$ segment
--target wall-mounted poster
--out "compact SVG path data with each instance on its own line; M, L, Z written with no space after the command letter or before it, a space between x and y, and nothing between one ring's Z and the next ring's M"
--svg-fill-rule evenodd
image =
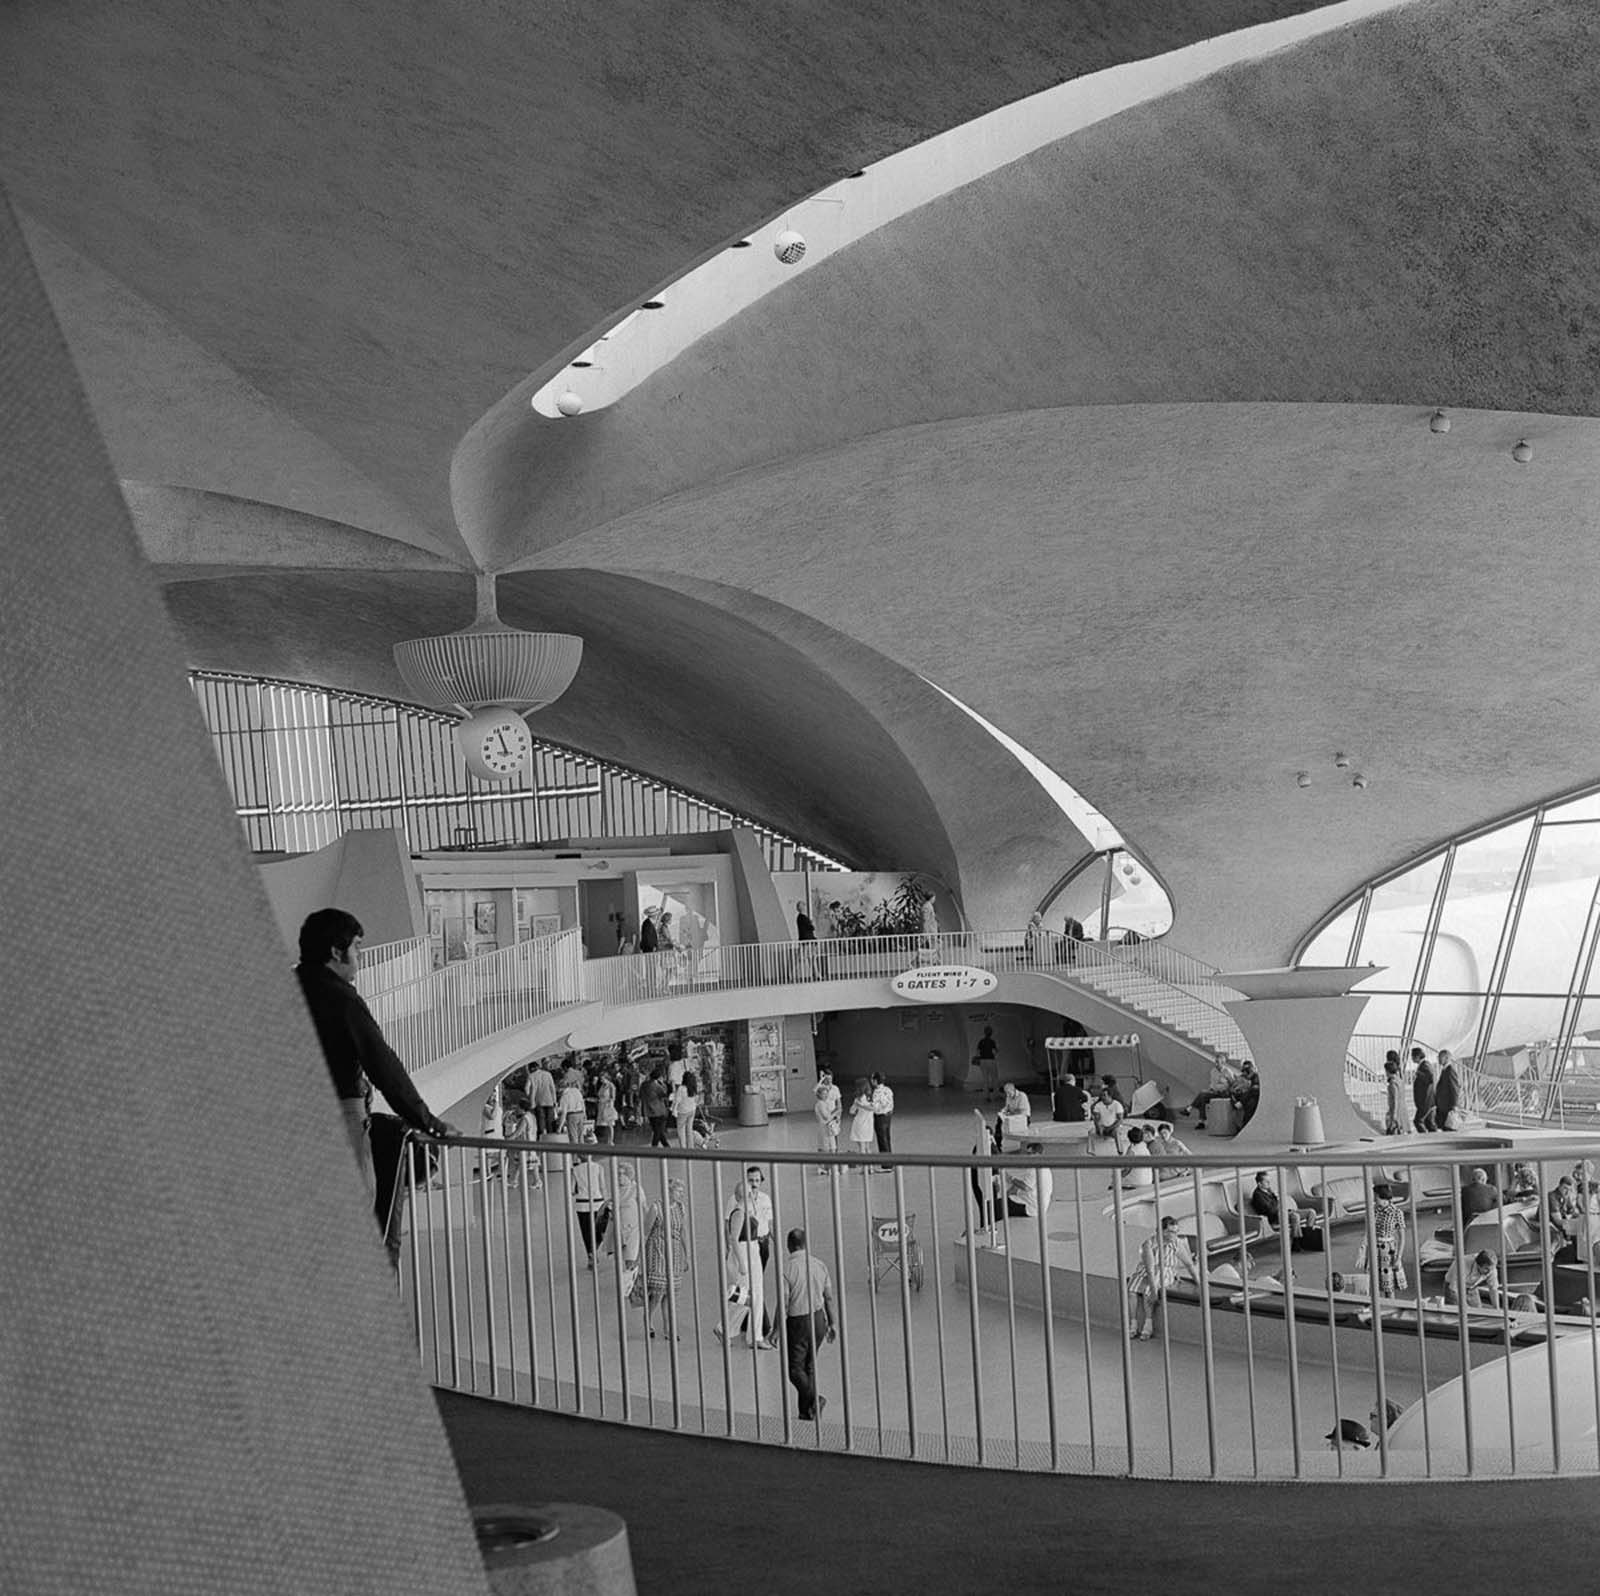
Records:
M496 929L496 907L493 899L477 901L474 908L474 931L482 936L494 936Z
M542 914L531 916L528 922L529 935L532 939L555 935L561 930L561 916L557 914Z
M444 918L444 912L443 905L437 902L429 902L427 908L427 933L430 937L439 938L443 936Z

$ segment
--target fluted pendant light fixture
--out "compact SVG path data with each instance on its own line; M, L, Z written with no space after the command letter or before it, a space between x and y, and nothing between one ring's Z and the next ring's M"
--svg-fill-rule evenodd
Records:
M456 731L462 752L472 772L488 780L507 780L527 765L533 749L523 716L551 704L565 692L576 675L582 657L583 639L571 634L532 632L505 626L497 614L494 576L481 573L477 580L477 614L472 624L461 631L405 641L393 647L396 666L412 698L433 709L453 710L465 717Z

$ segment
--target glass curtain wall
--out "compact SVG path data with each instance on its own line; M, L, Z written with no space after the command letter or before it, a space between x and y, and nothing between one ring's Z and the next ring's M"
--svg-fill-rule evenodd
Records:
M1047 929L1058 931L1062 920L1069 917L1080 922L1085 936L1092 940L1158 937L1171 929L1173 918L1171 902L1164 888L1144 862L1125 848L1115 847L1086 858L1049 897L1042 910Z
M1303 942L1294 962L1307 965L1376 964L1380 969L1354 990L1373 994L1351 1048L1365 1064L1378 1069L1387 1048L1446 1048L1486 1077L1501 1079L1526 1111L1594 1118L1600 1099L1600 818L1600 790L1558 801L1447 843L1401 870L1369 885L1335 912Z
M324 846L349 829L404 829L411 851L504 846L543 846L579 839L603 839L714 831L740 823L758 835L771 869L838 870L842 863L712 801L576 751L535 739L532 766L508 783L483 783L469 773L454 741L454 718L411 706L303 685L194 672L190 679L251 848L258 852L305 852Z

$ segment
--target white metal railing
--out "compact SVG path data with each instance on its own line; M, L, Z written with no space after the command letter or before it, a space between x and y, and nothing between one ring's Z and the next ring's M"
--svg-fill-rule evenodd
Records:
M360 992L369 998L376 992L426 976L432 971L431 950L427 938L415 937L361 948L358 952L355 984Z
M1502 1075L1482 1068L1470 1060L1457 1060L1462 1110L1471 1117L1480 1117L1497 1125L1512 1125L1582 1131L1593 1126L1594 1113L1573 1113L1559 1081ZM1412 1072L1401 1036L1359 1032L1351 1039L1345 1074L1346 1090L1357 1107L1375 1114L1375 1123L1381 1127L1385 1118L1386 1082L1381 1061L1390 1049L1400 1054L1403 1061L1403 1123L1409 1127L1413 1115Z
M456 1138L434 1145L431 1177L410 1158L394 1225L402 1300L411 1316L423 1369L436 1385L636 1425L817 1449L1015 1469L1225 1479L1423 1479L1600 1472L1600 1345L1594 1248L1600 1217L1566 1221L1580 1242L1565 1249L1539 1196L1512 1201L1509 1147L1497 1160L1503 1206L1477 1221L1460 1255L1438 1233L1462 1235L1460 1149L1395 1144L1274 1169L1276 1187L1321 1245L1305 1252L1240 1206L1255 1166L1204 1153L1142 1163L1153 1184L1127 1189L1129 1163L1054 1152L1043 1158L875 1157L869 1169L830 1154L593 1148L611 1217L591 1270L574 1203L574 1147ZM813 1348L818 1408L788 1374L788 1358L754 1344L761 1324L740 1322L755 1298L772 1310L775 1336L806 1342L803 1319L786 1315L781 1263L789 1227L800 1226L831 1277L838 1341ZM1141 1262L1141 1246L1168 1217L1194 1242L1194 1273L1153 1294L1154 1338L1131 1339L1137 1307L1124 1286ZM726 1232L735 1183L758 1161L771 1199L772 1258L741 1264ZM986 1224L973 1195L1048 1167L1054 1180L1049 1210ZM1490 1233L1500 1238L1496 1285L1445 1291L1449 1274ZM1546 1190L1597 1142L1544 1143L1531 1177ZM1404 1231L1397 1251L1380 1250L1375 1184L1393 1181ZM1330 1451L1323 1437L1351 1420L1354 1445Z
M1345 1064L1344 1083L1346 1094L1355 1110L1376 1129L1383 1131L1387 1122L1387 1079L1381 1070L1375 1071L1353 1051L1347 1051Z
M388 944L397 954L358 973L358 982L386 1033L411 1072L572 1002L589 1001L618 1006L730 988L751 989L806 981L886 977L927 964L962 963L994 971L1042 973L1078 983L1112 1002L1225 1055L1242 1058L1245 1044L1230 1016L1194 990L1174 984L1173 974L1195 978L1211 968L1172 950L1141 943L1127 948L1017 933L970 932L842 938L804 942L720 945L583 961L577 931L570 930L399 979L428 955L427 945Z
M386 988L371 995L368 1003L391 1045L413 1073L461 1049L580 1001L581 944L576 929L512 945Z
M680 949L591 960L583 965L584 997L611 1005L728 987L755 988L812 980L891 976L922 963L960 963L1002 973L1041 973L1076 982L1211 1049L1239 1059L1246 1055L1243 1037L1216 999L1231 994L1212 967L1159 943L1113 946L1021 931L970 931L826 939L803 942L719 945L694 951Z

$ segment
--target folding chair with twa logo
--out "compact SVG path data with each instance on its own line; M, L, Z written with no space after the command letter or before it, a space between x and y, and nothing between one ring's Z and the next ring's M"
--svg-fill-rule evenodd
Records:
M923 1252L915 1233L916 1213L904 1215L904 1223L897 1215L874 1216L871 1221L872 1246L873 1290L877 1290L890 1272L898 1268L905 1269L911 1285L920 1292L924 1278Z

